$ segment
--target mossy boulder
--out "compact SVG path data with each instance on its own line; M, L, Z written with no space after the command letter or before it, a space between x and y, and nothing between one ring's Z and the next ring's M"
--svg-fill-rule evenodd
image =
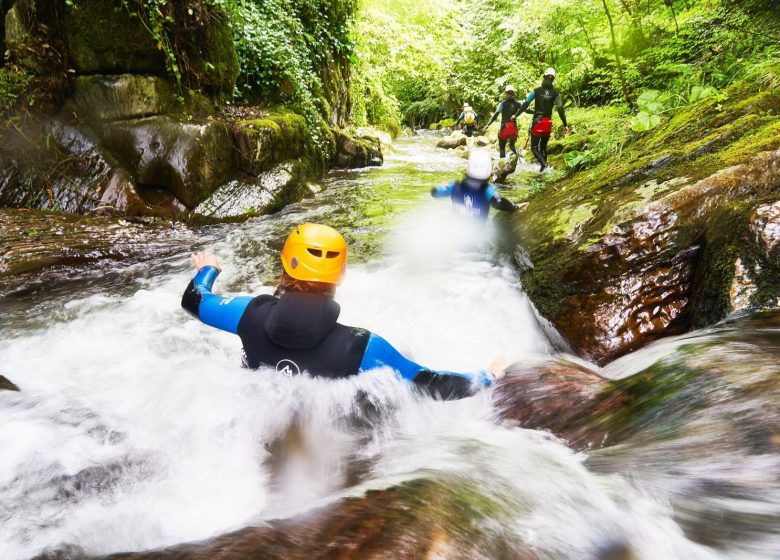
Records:
M257 176L270 169L276 164L285 160L312 154L311 137L304 117L293 112L274 112L259 118L245 119L234 121L233 126L239 169L248 174Z
M172 83L157 76L122 74L106 76L100 75L77 77L74 84L74 98L80 115L88 119L105 120L126 120L162 114L172 110L175 104Z
M166 59L164 53L139 16L131 14L121 0L80 0L67 8L65 16L64 27L71 59L77 72L84 74L102 73L106 74L119 73L162 74L166 73Z
M165 116L157 116L134 120L119 121L104 125L100 129L103 144L133 176L139 185L166 189L189 208L193 208L208 197L216 189L230 180L234 171L232 134L226 123L216 120L201 124L182 123Z
M727 90L729 97L739 101L723 112L709 99L681 110L660 126L626 144L620 156L612 156L591 169L585 169L535 191L529 198L529 208L514 223L515 237L526 252L531 266L525 266L522 278L525 289L541 314L553 322L581 354L603 364L658 337L719 321L734 310L729 296L737 260L766 263L768 256L758 257L748 222L759 207L780 200L780 92L742 82ZM750 300L754 307L777 301L772 282L763 277L767 288Z
M382 165L383 160L381 140L377 137L369 134L358 136L354 131L343 129L338 129L334 131L336 145L332 162L333 167L348 169Z

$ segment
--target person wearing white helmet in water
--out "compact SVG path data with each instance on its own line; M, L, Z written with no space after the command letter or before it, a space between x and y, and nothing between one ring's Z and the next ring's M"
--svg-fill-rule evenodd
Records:
M560 94L553 86L556 75L554 68L548 68L544 73L541 86L531 91L522 104L517 114L524 112L530 106L531 102L535 103L530 131L532 152L540 164L540 172L547 168L547 148L552 128L552 110L556 109L564 127L564 133L568 135L569 131L562 98Z
M517 157L518 153L515 144L518 133L516 123L516 116L519 112L521 104L515 97L516 91L514 85L508 85L505 89L504 100L498 104L496 111L486 125L488 128L501 114L501 128L498 135L500 156L501 158L505 157L507 142L511 150Z
M512 212L519 208L515 204L502 197L495 186L488 182L492 173L492 160L489 152L485 150L473 150L469 158L466 176L459 181L454 181L448 185L432 189L431 194L434 198L450 197L457 211L470 217L482 220L487 220L491 206L502 211Z
M468 137L472 137L477 129L477 120L480 116L468 103L464 103L462 111L455 123L456 128L463 121L465 135Z

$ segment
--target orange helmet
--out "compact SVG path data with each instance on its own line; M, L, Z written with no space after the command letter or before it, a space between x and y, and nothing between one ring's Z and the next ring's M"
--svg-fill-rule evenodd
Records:
M299 226L289 235L281 252L281 258L284 269L289 276L298 280L337 284L341 282L346 268L347 254L346 242L341 234L331 227L319 224L304 224Z

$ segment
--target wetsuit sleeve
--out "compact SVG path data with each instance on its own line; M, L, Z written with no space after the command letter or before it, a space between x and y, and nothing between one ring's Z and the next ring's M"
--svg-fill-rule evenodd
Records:
M535 98L535 90L532 90L528 95L523 103L522 103L515 116L517 116L526 111Z
M435 198L442 198L450 196L455 186L455 182L453 182L446 186L434 187L431 191L431 195Z
M490 205L495 209L508 212L514 212L516 209L516 205L507 199L503 198L498 192L496 187L494 185L490 185L485 193L489 196Z
M464 119L464 113L461 113L457 119L455 123L455 127L456 126Z
M499 103L495 112L488 122L485 126L485 128L489 127L501 113L503 110L503 102Z
M252 298L251 296L237 296L228 298L212 293L212 287L219 273L215 267L207 266L200 269L188 286L183 295L181 305L186 311L206 324L219 329L236 334L239 322Z
M562 96L558 94L555 101L555 106L563 124L565 128L568 126L567 123Z
M433 371L410 360L397 351L390 343L380 336L372 333L367 346L359 369L360 373L383 367L388 367L394 369L406 380L411 382L432 395L446 399L461 398L474 394L476 386L487 386L491 384L491 377L483 372L477 374L459 373L444 371Z

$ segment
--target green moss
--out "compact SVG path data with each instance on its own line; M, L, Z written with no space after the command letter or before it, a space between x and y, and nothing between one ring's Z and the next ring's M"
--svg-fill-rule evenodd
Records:
M75 67L81 73L112 73L130 72L163 74L166 70L164 53L158 49L155 41L148 31L139 17L132 16L125 8L121 0L80 0L67 8L65 20L65 29L71 57Z
M204 32L204 42L198 46L197 50L188 54L186 71L189 84L193 87L204 87L209 90L228 94L232 94L240 70L238 58L230 27L221 14L215 12L211 17L208 27Z

